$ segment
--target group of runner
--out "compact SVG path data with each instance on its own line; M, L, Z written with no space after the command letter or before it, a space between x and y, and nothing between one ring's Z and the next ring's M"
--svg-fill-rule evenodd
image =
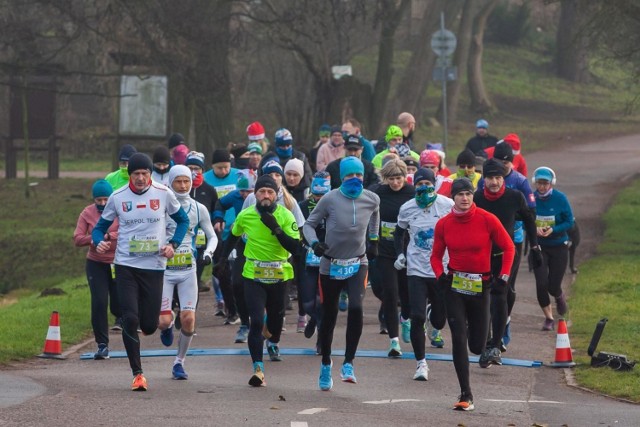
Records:
M184 361L195 331L198 290L204 290L201 276L204 266L214 262L212 282L226 324L240 324L235 342L248 344L253 365L250 386L266 386L263 350L265 343L270 360L281 361L279 346L291 286L298 289L298 330L310 338L317 334L316 351L322 356L318 382L320 390L332 389L332 342L339 310L347 311L346 348L339 375L343 382L356 383L354 360L363 328L363 300L368 283L381 300L380 321L390 340L388 357L402 357L401 341L411 343L417 363L413 379L426 382L429 370L425 357L426 334L435 348L445 346L440 330L449 323L453 360L461 391L455 410L474 410L469 378L468 349L480 356L480 368L498 365L511 337L509 317L515 301L515 280L524 241L530 243L529 262L535 272L538 300L544 315L543 331L555 327L549 294L555 298L558 315L564 315L568 308L561 284L568 260L568 232L575 220L566 196L554 188L557 176L548 166L536 169L532 176L533 192L526 176L515 170L514 159L526 170L518 136L512 133L500 141L489 135L486 120L477 121L477 134L456 158L457 172L452 174L444 164L445 156L437 143L418 153L412 138L416 124L412 114L402 113L375 145L361 135L359 123L353 119L340 126L322 126L311 158L293 148L293 137L287 129L277 130L273 147L267 141L263 125L256 121L247 127L248 144L236 144L213 152L211 170L205 172L204 155L188 149L181 134L172 134L167 147L158 147L152 159L127 145L120 152L120 169L92 185L94 202L81 213L74 237L78 246L89 245L87 272L92 301L92 324L98 348L95 359L108 358L107 302L111 299L111 312L121 320L123 340L134 378L131 389L139 391L148 389L141 365L139 331L147 335L159 328L162 344L172 346L175 320L180 322L178 349L171 372L174 379L187 379Z

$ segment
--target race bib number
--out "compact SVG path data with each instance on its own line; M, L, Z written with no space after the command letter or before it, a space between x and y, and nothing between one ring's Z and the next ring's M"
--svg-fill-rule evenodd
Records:
M217 186L215 187L218 197L220 198L235 190L237 185L233 184L229 184L231 185L225 185Z
M200 248L205 246L206 244L206 237L204 232L202 229L198 229L198 231L196 237L196 247Z
M274 262L261 261L255 260L254 263L254 280L258 281L262 283L276 283L284 280L284 272L283 263L278 261Z
M133 236L129 241L129 255L138 257L159 255L159 240L154 236Z
M313 251L313 250L309 249L306 256L306 266L309 267L319 267L320 265L321 257L316 256Z
M477 296L481 295L482 291L482 274L477 274L458 272L453 273L452 290L462 294Z
M537 215L536 218L536 227L542 228L547 227L551 227L555 226L555 216L547 216Z
M174 271L180 271L187 270L192 268L193 256L191 250L187 249L177 250L172 258L168 259L166 269Z
M359 271L360 263L360 258L353 258L349 259L332 259L330 266L330 278L336 280L344 280L353 276Z
M397 224L396 223L381 221L380 224L381 229L380 238L386 240L393 240L394 238L394 232Z

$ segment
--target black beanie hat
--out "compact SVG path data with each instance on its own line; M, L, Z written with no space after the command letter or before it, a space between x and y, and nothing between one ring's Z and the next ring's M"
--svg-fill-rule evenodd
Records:
M246 144L242 143L238 144L236 144L234 148L231 150L231 154L233 154L234 158L237 159L239 158L248 151L248 148Z
M414 185L418 182L423 180L427 180L433 184L435 185L436 181L435 175L432 169L426 168L420 168L414 175L413 179Z
M456 161L456 165L475 165L475 155L471 150L467 149L464 149L458 156Z
M256 192L261 188L265 187L273 189L277 194L278 191L278 187L276 181L269 175L262 175L257 179L254 190Z
M128 161L131 156L138 151L136 149L133 145L128 144L124 144L120 149L119 154L119 161L124 162L124 161Z
M506 174L506 169L503 163L499 161L494 158L484 161L483 167L482 174L483 172L483 177L500 176L504 177Z
M170 155L169 150L167 147L163 146L158 146L154 151L152 159L154 164L157 163L164 163L169 164L171 159L170 160Z
M500 160L504 160L512 162L514 158L513 151L511 147L508 143L503 142L496 145L494 151L494 158Z
M152 161L149 156L143 153L138 152L132 155L129 160L128 167L128 172L130 176L134 171L142 169L147 169L150 173L153 169L153 165Z
M451 189L451 197L453 198L458 193L464 191L468 191L472 193L474 192L473 184L468 178L464 177L462 178L458 178L454 180Z
M229 162L231 161L230 157L230 153L227 150L223 149L218 149L213 152L212 161L211 163L214 164L224 162Z
M175 133L170 136L170 137L168 141L168 147L169 149L177 147L179 145L184 144L185 139L183 135L179 133Z

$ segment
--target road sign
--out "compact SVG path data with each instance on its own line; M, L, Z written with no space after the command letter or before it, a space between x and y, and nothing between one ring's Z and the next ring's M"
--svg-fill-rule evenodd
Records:
M456 37L453 32L448 30L442 29L437 31L432 35L431 42L431 46L436 55L441 56L450 56L455 50L457 43Z
M432 79L435 81L455 81L457 78L457 67L434 67L432 74Z

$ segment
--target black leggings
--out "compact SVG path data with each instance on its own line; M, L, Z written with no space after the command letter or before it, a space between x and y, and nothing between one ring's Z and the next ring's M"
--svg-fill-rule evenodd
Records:
M428 278L416 276L407 276L410 307L411 331L411 341L416 360L420 361L425 358L425 332L424 327L426 319L426 312L427 298L431 306L430 322L437 329L442 329L446 321L446 311L444 303L444 295L443 290L437 287L435 278Z
M107 307L109 306L111 313L117 318L121 317L121 311L118 299L116 283L112 276L111 265L108 263L99 262L88 259L86 261L86 273L91 295L91 321L96 343L101 344L109 344L108 325L108 318Z
M390 258L378 257L376 261L382 284L384 288L382 298L385 322L388 330L389 338L397 338L399 329L398 308L398 299L400 299L401 313L403 319L408 320L410 316L410 312L409 297L408 293L406 269L398 271L394 266L394 260Z
M490 297L491 335L487 344L487 348L494 348L499 346L503 337L507 322L509 309L508 306L508 297L511 287L507 282L507 286L501 285L492 280L491 284ZM499 277L502 266L502 255L492 255L491 260L491 270L493 278Z
M261 362L263 359L263 338L262 334L264 323L264 315L266 309L267 319L267 328L271 334L269 341L275 343L279 343L283 322L283 317L285 312L284 297L286 293L287 285L287 281L270 284L266 284L250 279L244 278L244 295L250 319L250 328L248 338L248 345L251 356L253 362Z
M508 315L510 315L512 311L516 299L515 282L517 278L518 273L522 255L523 247L523 243L521 242L519 243L515 243L515 253L511 271L509 281L508 280L509 287L507 291L507 297Z
M145 335L151 335L157 330L162 299L164 270L146 270L126 266L116 265L116 279L119 301L121 306L123 327L122 336L130 366L134 376L142 372L140 353L140 343L137 331L139 327Z
M244 292L244 280L242 273L246 259L244 253L245 243L240 241L237 245L237 257L234 262L232 268L232 284L236 307L242 325L249 326L249 313L245 299Z
M466 295L455 292L450 288L446 291L445 296L448 323L451 332L453 360L460 387L461 392L471 393L469 378L469 363L467 345L472 353L480 354L485 348L489 327L489 308L490 302L487 282L483 282L483 291L481 296L474 296Z
M534 273L536 282L537 297L540 307L545 307L550 305L550 301L549 294L557 298L562 295L562 290L561 286L568 262L568 248L565 244L557 246L542 246L543 263L539 268L534 269Z
M344 363L352 363L356 353L363 326L363 311L362 306L365 290L368 266L360 264L358 273L346 280L332 280L329 275L320 274L320 296L322 304L323 318L319 331L319 338L322 356L322 364L327 365L331 363L331 348L338 312L338 305L340 293L343 288L347 290L349 301L346 334L346 345Z
M304 312L308 314L319 326L321 318L321 306L318 292L319 286L319 267L306 267L301 270L301 275L298 280L300 287L298 297L302 304Z

